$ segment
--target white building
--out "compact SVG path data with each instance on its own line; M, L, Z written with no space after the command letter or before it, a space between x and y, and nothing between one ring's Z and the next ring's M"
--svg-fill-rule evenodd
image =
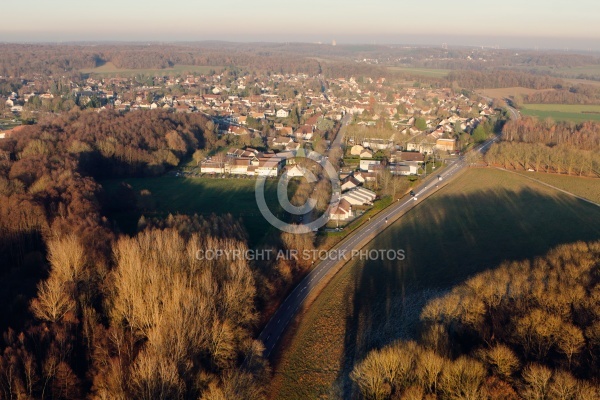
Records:
M361 171L365 171L368 172L374 170L373 166L377 166L381 164L381 161L377 160L369 159L362 159L361 158L359 167Z
M281 118L287 118L289 116L289 112L288 111L284 109L281 109L276 112L276 117Z
M376 196L374 192L363 187L359 187L342 194L342 200L345 200L352 205L370 205L375 200Z
M333 209L330 214L330 219L337 221L343 221L348 219L352 217L352 213L351 209L352 205L346 200L342 199L337 205L333 207Z

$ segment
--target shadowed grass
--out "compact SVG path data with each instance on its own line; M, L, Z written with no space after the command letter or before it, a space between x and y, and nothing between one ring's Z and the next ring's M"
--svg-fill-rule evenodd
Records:
M364 261L356 260L342 270L323 291L301 321L288 349L283 353L273 382L272 397L277 399L352 398L355 390L348 376L355 363L374 347L381 347L397 339L415 337L418 333L418 318L422 307L429 299L442 293L455 284L478 272L495 267L503 261L535 257L562 243L600 238L600 208L514 174L488 169L470 169L449 185L407 214L367 246L372 249L405 249L406 261Z
M144 189L150 191L153 203L152 212L144 212L145 217L164 217L171 213L208 216L212 214L220 215L229 214L241 218L248 232L251 244L259 244L269 231L273 228L263 217L256 202L255 193L256 180L252 179L216 178L183 178L171 176L124 179L103 181L102 184L109 196L115 193L120 183L125 182L131 185L134 191L138 194ZM279 207L277 200L277 181L267 180L265 187L265 198L270 210L281 219L285 217ZM134 231L142 212L135 213L116 213L109 216L116 220L120 228L128 233ZM293 189L293 184L288 187Z

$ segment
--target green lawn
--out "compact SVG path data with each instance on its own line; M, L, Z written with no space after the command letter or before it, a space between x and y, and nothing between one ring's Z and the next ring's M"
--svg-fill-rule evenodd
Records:
M584 75L600 77L600 64L593 64L589 65L574 67L564 67L558 68L546 66L522 66L518 68L529 70L535 70L535 71L551 73L564 77L569 78L576 78L580 75Z
M449 74L450 70L444 69L415 68L407 67L388 67L391 71L395 71L408 73L416 76L420 76L437 78L441 78L445 77Z
M94 74L102 76L121 75L123 76L128 75L136 75L140 74L149 75L168 75L175 74L173 75L188 73L207 73L212 70L218 71L224 67L220 66L208 66L186 65L176 65L170 68L158 69L125 69L116 67L113 63L109 62L99 67L88 69L83 69L79 72L86 74Z
M193 214L208 216L212 214L231 214L242 219L250 238L251 244L258 244L270 232L272 227L262 216L256 203L255 194L256 179L239 179L229 178L225 179L196 177L192 178L186 178L171 176L145 178L123 179L103 181L102 185L109 196L113 195L121 182L128 182L137 193L147 188L151 193L151 200L154 211L144 213L147 217L157 216L164 217L170 213ZM129 232L133 232L142 213L116 213L109 216L116 220L122 230ZM266 192L265 197L271 211L283 219L277 200L277 182L269 179L266 183Z
M368 245L370 249L403 249L407 257L405 261L373 261L355 260L338 273L301 320L295 333L289 340L287 351L282 353L271 388L272 399L351 398L353 388L348 375L356 361L360 360L371 348L383 346L398 338L411 338L417 335L420 310L427 300L442 293L455 284L478 272L498 266L502 261L536 257L561 243L600 239L600 208L514 174L492 169L471 169L406 215Z
M577 105L555 104L525 104L521 110L522 114L531 116L535 116L542 119L551 118L557 121L567 121L580 122L592 120L595 121L600 121L600 105Z
M572 193L583 198L593 201L600 204L600 179L596 178L580 177L562 175L539 172L515 171L515 172L523 175L543 182L552 185L561 189Z

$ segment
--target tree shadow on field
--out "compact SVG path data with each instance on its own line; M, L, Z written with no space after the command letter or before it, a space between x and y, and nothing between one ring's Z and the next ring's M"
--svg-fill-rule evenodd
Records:
M365 357L371 349L380 348L398 339L417 339L420 312L429 299L440 295L456 284L477 273L497 266L505 260L530 259L544 254L553 247L563 243L600 239L600 208L565 194L551 195L529 189L514 191L503 189L492 189L463 194L447 194L433 197L418 206L368 245L367 249L401 249L405 251L406 260L357 260L355 280L347 289L345 333L340 373L335 386L343 399L357 398L357 391L349 376L354 365Z

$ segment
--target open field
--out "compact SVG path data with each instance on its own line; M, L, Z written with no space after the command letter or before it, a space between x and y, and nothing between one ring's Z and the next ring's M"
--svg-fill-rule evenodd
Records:
M594 65L590 65L578 67L568 67L556 69L556 71L565 74L569 74L576 75L581 74L596 75L600 75L600 67L599 63Z
M600 204L600 179L594 178L569 176L539 172L515 171L515 172L534 179L538 180L574 194Z
M444 69L435 69L421 68L399 67L388 67L391 71L395 71L408 73L416 76L420 76L436 78L441 78L445 77L449 74L450 70Z
M510 87L508 88L480 89L475 90L480 94L492 98L496 98L500 99L513 97L517 95L521 95L521 96L533 94L541 92L554 91L554 89L534 89L519 87Z
M594 76L600 77L600 64L593 64L589 65L574 67L564 67L558 68L546 66L538 66L534 67L528 66L522 66L517 68L528 70L529 71L533 71L549 73L566 78L576 78L581 75Z
M564 79L568 82L569 82L573 84L583 84L587 85L600 86L600 81L596 80L576 79Z
M552 118L557 121L567 121L580 122L592 120L595 121L600 121L600 105L578 105L556 104L525 104L520 111L524 115L535 116L541 119Z
M164 217L170 213L193 214L208 216L214 213L218 215L229 213L242 219L251 239L252 244L258 244L272 228L263 217L258 208L255 197L255 189L256 179L185 178L170 176L157 177L124 179L103 181L102 185L109 196L113 195L121 182L128 182L137 194L145 188L151 192L149 201L155 211L143 213L147 217L159 216ZM122 230L129 232L134 231L141 213L115 213L112 217L116 220ZM265 186L266 190L265 197L271 211L282 218L277 200L277 183L273 180L268 180Z
M86 74L94 74L103 76L120 75L124 76L129 75L136 75L140 74L149 75L160 75L160 76L173 74L194 73L207 73L212 70L217 71L224 67L218 66L207 66L185 65L175 65L174 67L161 69L124 69L116 67L112 62L108 62L100 67L89 69L83 69L79 72Z
M561 243L600 238L600 208L514 174L492 169L471 169L399 220L366 247L370 249L405 250L406 261L354 260L335 277L301 319L294 334L284 340L287 350L281 354L271 389L271 399L351 398L353 388L348 375L356 361L360 360L371 348L383 346L399 338L408 338L417 336L420 310L427 300L444 292L457 283L476 273L496 266L505 260L532 258Z

